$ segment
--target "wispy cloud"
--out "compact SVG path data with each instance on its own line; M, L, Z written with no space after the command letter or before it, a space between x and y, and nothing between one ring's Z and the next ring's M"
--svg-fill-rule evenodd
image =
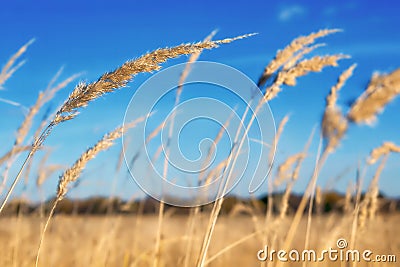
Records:
M303 6L297 5L290 5L282 8L278 15L278 19L281 21L285 22L290 20L296 17L300 17L306 14L306 10Z
M0 102L1 102L12 105L13 106L20 107L25 111L26 111L29 109L23 105L19 103L8 99L0 98Z

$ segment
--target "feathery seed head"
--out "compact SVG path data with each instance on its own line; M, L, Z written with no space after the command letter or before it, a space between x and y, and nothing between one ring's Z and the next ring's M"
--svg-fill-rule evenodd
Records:
M376 115L382 111L386 105L394 99L400 92L400 68L391 73L384 75L374 74L371 79L365 91L353 104L350 109L347 116L350 121L357 123L371 123L376 119Z

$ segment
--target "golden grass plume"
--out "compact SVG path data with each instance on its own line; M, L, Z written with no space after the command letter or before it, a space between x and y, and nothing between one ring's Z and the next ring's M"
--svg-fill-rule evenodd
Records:
M265 68L258 82L258 87L263 86L268 79L277 71L284 65L292 61L291 66L292 65L303 56L313 50L308 47L308 45L313 44L317 38L320 38L330 34L337 32L341 30L335 29L324 29L314 33L312 33L306 36L301 36L295 39L287 46L282 50L278 51L275 57Z
M326 105L322 121L322 134L326 142L326 147L324 148L331 151L336 148L346 132L348 127L347 119L345 117L337 106L338 92L344 85L347 80L352 74L356 66L357 65L353 64L339 76L337 83L332 87L330 93L326 99Z
M400 146L398 146L392 142L384 142L382 145L372 150L369 157L367 161L368 164L373 164L377 162L382 156L387 155L390 153L400 153Z
M249 37L255 34L245 34L237 37L214 41L209 41L192 44L184 44L171 48L158 49L142 56L135 60L126 62L122 66L111 72L103 74L97 81L87 84L83 83L79 83L64 103L57 112L49 124L35 141L29 154L23 163L17 175L14 179L0 207L0 213L1 213L19 179L25 167L36 152L51 132L54 126L62 122L70 120L77 116L79 109L87 106L90 102L107 93L113 92L119 88L126 86L132 79L134 75L143 72L150 72L158 70L161 68L160 64L170 59L175 58L181 55L186 55L198 52L204 49L210 49L218 47L220 44L224 44Z
M8 79L12 76L14 72L20 68L25 62L26 61L22 61L15 65L16 62L21 55L25 53L28 47L29 46L36 40L32 39L29 41L24 45L13 55L11 57L9 60L2 69L0 73L0 91L2 88L2 86L6 81Z
M107 134L98 142L92 147L86 150L76 162L69 168L62 175L59 180L57 192L57 199L62 199L66 194L68 190L68 184L77 180L79 177L82 171L90 160L91 160L100 152L106 150L112 146L114 141L122 136L123 133L128 129L134 127L145 119L145 117L141 117L132 122L119 127L113 131Z
M368 124L374 122L377 114L381 112L387 104L393 100L400 92L400 68L388 74L379 74L375 73L372 77L365 91L360 96L352 105L350 110L347 116L350 121L357 123L366 123Z
M215 41L206 41L193 44L184 44L171 48L158 49L133 60L126 62L122 66L111 72L103 74L97 81L89 84L82 83L78 84L67 100L58 111L53 123L53 124L57 124L63 121L70 120L76 116L79 108L87 106L89 102L90 102L107 93L112 92L119 88L124 87L131 81L134 75L144 72L152 72L161 69L160 64L165 62L169 59L175 58L181 55L186 55L199 52L205 49L210 49L218 47L221 44L229 43L233 41L249 37L253 35L253 34L242 35L242 36Z

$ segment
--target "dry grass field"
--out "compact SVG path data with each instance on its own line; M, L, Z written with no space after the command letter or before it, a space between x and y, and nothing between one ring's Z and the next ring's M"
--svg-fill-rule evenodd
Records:
M153 261L153 250L157 232L158 218L152 214L139 217L130 216L57 216L53 219L53 223L47 233L46 242L42 251L41 266L151 266ZM257 258L257 252L264 247L262 239L264 235L254 235L254 225L251 216L237 215L235 216L221 216L215 230L215 236L209 252L210 257L208 266L260 266L260 262ZM35 262L37 247L40 237L41 221L39 217L23 217L19 218L0 218L0 266L32 266ZM190 257L190 266L194 266L202 236L201 232L205 229L209 214L203 214L196 223L196 234L188 241L186 225L188 220L186 216L178 215L173 215L167 218L164 227L160 266L183 266L187 256L185 252L189 241L193 242L195 247L194 252ZM381 216L357 234L355 247L360 250L370 249L375 254L394 254L400 250L400 234L399 230L400 214ZM339 214L321 216L315 216L310 243L310 247L318 252L331 247L336 249L336 240L341 237L351 236L351 220ZM270 248L280 249L292 217L277 222L272 219L267 231ZM292 248L302 249L304 242L304 230L306 226L306 220L302 219ZM309 262L307 266L349 266L345 263L324 261L320 263ZM371 263L361 262L356 266L376 266ZM397 263L387 263L376 265L377 266L397 266ZM302 263L285 263L284 266L301 266ZM213 254L223 253L213 260ZM271 263L267 266L274 266L275 262Z
M82 154L71 167L42 164L48 155L44 155L35 176L38 192L51 173L59 172L58 187L54 188L53 199L43 212L5 212L12 204L11 197L14 189L39 153L46 145L46 140L59 125L76 118L89 105L98 98L126 87L137 74L159 71L164 62L182 55L190 55L188 66L196 61L201 52L244 39L251 39L252 34L213 41L214 32L203 41L155 50L133 60L127 61L111 72L106 72L93 82L77 83L74 76L41 92L27 112L26 117L17 130L14 142L0 160L3 173L0 188L2 199L0 210L0 266L186 266L398 266L400 259L400 218L398 203L392 201L388 209L388 201L380 196L379 179L391 154L400 152L400 146L389 140L382 140L381 145L372 149L362 166L373 166L375 170L366 192L362 192L363 172L359 169L353 180L357 182L349 187L341 201L332 202L336 208L330 213L326 208L327 195L318 185L319 172L335 152L345 135L355 127L377 120L380 113L400 92L400 69L384 74L373 74L365 89L344 112L338 104L341 89L356 70L356 63L339 71L337 83L329 86L325 99L321 99L325 104L318 130L321 137L320 148L311 177L306 177L306 189L293 208L290 198L304 160L309 154L310 143L305 143L303 151L291 151L285 161L272 164L275 150L271 149L267 164L274 168L268 182L268 192L279 186L284 188L280 198L269 195L266 207L260 207L250 194L246 203L234 203L229 213L223 211L228 182L235 178L234 169L247 133L239 131L228 157L212 171L199 175L198 185L207 185L215 180L220 182L220 197L206 208L192 207L182 214L171 209L163 202L157 203L155 211L151 214L138 210L123 215L111 212L100 215L64 215L58 208L65 203L70 189L78 184L81 174L88 163L113 145L125 132L143 122L143 117L105 133L103 138L87 149L82 148ZM256 84L263 95L249 121L242 118L249 130L260 107L275 99L282 90L295 86L298 79L311 73L337 66L350 56L340 54L326 55L315 55L315 50L321 46L316 40L340 31L325 29L295 39L277 53L266 66ZM313 249L318 253L324 250L336 250L344 244L340 250L371 250L370 259L378 255L386 256L386 262L331 260L327 258L320 262L311 260L282 262L276 258L279 250L289 253L295 249L299 251ZM60 89L75 81L76 86L65 101L40 122L36 116ZM0 73L0 88L20 66L18 60L30 46L30 41L12 56ZM290 117L286 117L277 124L277 133L269 147L279 147L279 139ZM257 257L265 246L275 251L274 260L260 261ZM146 139L151 140L172 121L163 121ZM174 105L180 102L180 89L190 68L181 75ZM15 175L10 172L11 167L19 169ZM218 143L221 138L217 135L213 142ZM169 157L167 144L165 158ZM226 179L217 180L219 174ZM26 161L17 160L18 155Z

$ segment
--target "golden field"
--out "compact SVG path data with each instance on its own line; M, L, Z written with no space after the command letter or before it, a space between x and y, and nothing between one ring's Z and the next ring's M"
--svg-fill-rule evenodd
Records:
M350 182L348 188L340 188L345 193L343 198L324 191L318 183L321 170L352 128L376 121L382 110L400 94L400 69L384 74L374 74L361 94L344 111L339 105L340 91L356 70L356 63L339 72L336 84L329 85L318 125L320 144L318 153L309 151L315 131L310 130L310 136L302 151L291 151L283 162L273 162L275 149L269 149L267 166L274 168L267 180L268 194L262 204L249 193L247 201L230 203L227 186L236 174L234 170L248 131L257 116L258 109L274 100L280 92L296 85L297 80L311 73L323 71L326 67L336 67L349 56L341 54L325 55L313 55L314 51L321 46L316 40L341 31L336 29L325 29L295 39L277 53L265 67L256 85L262 96L253 115L243 115L240 122L247 122L246 131L238 131L228 156L213 169L199 174L198 186L206 186L215 181L222 181L218 189L218 199L205 207L193 207L189 209L172 208L163 202L157 202L149 213L142 207L124 205L126 214L110 212L106 203L95 207L101 209L97 216L92 213L74 215L67 196L73 186L80 186L81 175L89 162L108 149L130 129L135 127L149 117L151 113L109 131L96 143L82 152L81 156L69 167L59 164L47 165L46 140L59 125L72 121L88 106L97 99L126 87L137 74L159 71L166 61L185 55L190 55L187 67L180 77L174 108L179 104L182 87L190 69L202 52L245 39L251 39L253 33L212 41L215 31L201 42L182 44L175 47L158 49L122 64L114 70L103 74L95 82L78 82L65 101L40 121L36 121L40 110L44 108L60 89L75 81L77 74L56 85L58 74L45 91L39 93L37 99L28 110L24 120L16 132L15 141L0 159L3 172L0 189L2 200L0 211L0 266L198 266L397 266L396 262L348 262L337 260L286 262L275 260L262 262L256 257L266 245L276 253L297 250L331 251L344 244L343 250L371 251L372 257L379 255L391 257L387 261L398 260L400 248L400 218L398 201L385 199L379 192L379 181L390 156L400 152L400 146L389 140L382 140L381 145L373 148L362 166L371 166L375 168L365 193L362 187L365 172L360 163L354 176L354 184ZM59 173L58 183L52 194L53 198L34 212L25 212L13 203L11 196L24 173L30 171L35 157L40 160L36 174L36 188L41 192L43 184L54 172ZM311 176L306 178L306 188L293 205L292 196L304 159L317 153ZM32 43L28 42L13 55L0 73L0 87L21 66L18 61ZM277 125L276 135L268 147L279 148L280 137L290 116L285 116ZM145 145L175 120L173 115L171 121L165 119L146 138ZM168 179L168 166L164 163L163 179ZM222 137L218 132L213 141L216 146ZM278 188L284 188L279 197L272 194ZM230 123L221 121L221 131ZM22 152L26 161L16 161ZM164 158L168 158L169 148L167 143ZM207 157L215 153L210 146ZM16 174L9 171L16 167ZM228 213L224 208L230 204Z
M153 261L153 253L158 217L153 215L134 216L130 215L122 216L77 216L57 216L53 218L52 224L48 230L40 262L41 266L151 266ZM266 234L252 235L255 230L254 220L250 216L242 215L220 216L209 254L211 260L214 254L222 252L218 257L208 263L207 266L260 266L260 262L257 258L257 252L265 247L262 240ZM22 217L0 218L0 266L31 266L35 264L36 253L41 231L41 221L39 217L22 216ZM208 214L204 214L196 222L196 228L194 236L189 241L187 233L188 216L171 214L166 215L162 237L160 266L183 266L187 256L185 252L189 242L193 242L194 246L193 252L190 256L190 266L195 265L200 244L207 222ZM357 234L354 248L361 250L369 249L376 254L394 254L400 250L400 234L399 230L400 214L380 216ZM341 237L350 240L352 220L340 214L314 216L311 236L310 247L318 251L331 247L336 249L336 240ZM289 217L283 220L273 218L266 231L269 246L278 250L284 240L289 224L293 218ZM300 224L292 248L302 249L304 243L306 222L304 218ZM345 263L324 261L319 263L308 262L306 266L354 266L353 263ZM356 266L397 266L397 263L372 263L360 262ZM282 266L301 266L302 263L290 262ZM267 266L275 266L276 262L269 262ZM231 247L236 241L241 241L235 246Z

